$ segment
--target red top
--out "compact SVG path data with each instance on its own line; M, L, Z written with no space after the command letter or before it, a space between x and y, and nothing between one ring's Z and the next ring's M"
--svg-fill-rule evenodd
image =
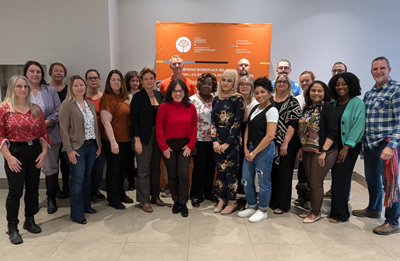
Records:
M194 82L187 78L183 76L181 80L185 83L188 89L189 93L189 97L197 93L197 90ZM164 80L160 83L160 92L162 92L164 96L169 84L173 81L172 76Z
M0 106L0 150L6 141L8 147L10 142L26 142L38 139L45 141L49 146L52 142L50 138L47 133L44 116L42 110L39 109L40 113L38 119L31 114L31 110L24 114L20 112L16 111L11 112L9 105L3 102Z
M98 123L98 127L101 129L105 127L102 124L100 116L100 101L101 97L95 100L87 96L86 95L86 100L92 101L94 103L96 111L96 115Z
M156 132L158 144L161 150L164 151L168 149L169 147L165 141L174 138L182 138L187 137L189 140L187 147L192 150L195 146L196 141L197 137L197 121L198 121L196 109L192 103L190 103L190 107L186 107L182 102L178 103L173 101L170 103L162 103L159 108L157 113L156 124Z

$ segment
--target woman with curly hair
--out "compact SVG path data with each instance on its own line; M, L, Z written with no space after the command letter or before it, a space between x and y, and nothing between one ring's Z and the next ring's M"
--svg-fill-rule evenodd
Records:
M213 96L217 89L218 85L216 78L213 74L207 73L203 73L198 79L196 86L197 90L197 94L192 95L190 98L196 109L198 118L198 123L197 125L198 129L196 146L192 153L193 153L193 159L194 165L192 175L192 187L191 185L190 195L193 207L199 207L200 203L205 199L213 201L214 197L211 192L215 173L215 163L213 157L213 148L211 138L211 116Z
M332 96L335 101L334 105L337 112L339 133L337 136L338 156L335 164L331 171L332 175L332 196L330 217L329 222L334 223L344 222L349 219L350 215L348 207L348 199L350 191L352 173L360 151L365 127L365 106L363 101L356 96L361 95L361 89L358 77L348 71L344 73L333 76L329 83Z
M238 184L237 176L240 158L239 155L240 146L241 126L247 113L245 100L243 96L237 92L238 80L238 75L236 70L227 70L222 74L219 86L218 95L213 101L211 117L212 129L212 138L214 153L214 158L217 168L217 176L214 188L215 195L218 199L218 203L214 209L214 213L229 214L233 212L237 206L236 199Z

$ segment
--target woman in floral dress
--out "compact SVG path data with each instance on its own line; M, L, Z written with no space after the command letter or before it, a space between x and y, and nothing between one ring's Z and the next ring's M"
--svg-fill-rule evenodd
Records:
M236 196L238 184L237 176L239 165L239 152L241 144L240 139L240 127L246 116L247 112L244 98L241 94L237 93L238 77L236 70L227 70L222 74L219 86L218 95L213 101L212 106L211 120L212 124L212 138L214 153L214 158L217 168L217 176L214 188L214 192L219 201L214 210L215 213L228 214L232 213L236 207Z

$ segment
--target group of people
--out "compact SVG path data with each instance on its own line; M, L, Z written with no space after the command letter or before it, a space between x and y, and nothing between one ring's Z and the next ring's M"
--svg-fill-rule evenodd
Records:
M173 55L170 61L172 76L161 82L159 90L155 89L156 71L145 66L140 72L130 71L124 77L118 69L110 71L106 80L104 93L100 93L100 73L94 69L88 70L83 78L78 75L71 76L68 85L62 83L68 71L62 63L53 63L48 71L53 80L49 85L44 79L44 70L38 62L28 61L24 67L24 76L17 75L10 78L5 99L0 106L0 148L5 160L5 169L9 185L9 191L6 202L8 233L12 244L19 244L23 241L18 229L18 213L20 201L25 185L25 220L23 228L33 233L41 233L41 228L34 222L34 216L38 211L38 193L40 170L46 175L47 210L50 215L58 210L56 199L70 197L71 220L80 224L86 224L85 214L96 213L91 204L91 197L106 198L99 190L106 160L106 187L108 204L119 211L125 209L124 203L134 203L124 190L124 178L127 173L130 189L136 189L136 199L144 212L151 213L154 205L166 206L160 197L161 161L165 164L173 202L172 213L188 217L187 202L191 199L192 207L198 207L206 199L216 202L214 213L229 214L237 209L236 193L243 191L247 202L243 210L238 212L238 217L248 217L250 222L258 222L267 218L267 209L272 208L275 215L290 211L293 171L298 160L298 198L294 204L303 206L310 200L311 210L301 214L304 223L313 223L320 219L324 193L323 181L330 169L332 174L330 223L346 222L350 216L348 205L352 173L363 143L364 147L366 178L371 201L366 209L353 211L354 216L379 218L382 210L382 182L385 189L386 222L373 230L378 234L399 233L400 207L398 203L398 156L400 100L400 85L389 77L390 65L386 57L378 57L372 63L371 72L377 84L365 95L364 102L358 96L362 94L359 79L348 71L344 63L336 63L332 69L332 77L328 84L318 80L310 70L300 74L300 85L290 79L291 63L283 58L277 65L277 78L272 83L266 76L253 80L250 76L250 61L241 59L236 70L225 70L219 82L212 73L202 73L195 84L183 75L184 61L179 55ZM190 187L189 168L192 157L194 164ZM58 182L59 168L62 173L62 192ZM137 170L134 162L136 156Z

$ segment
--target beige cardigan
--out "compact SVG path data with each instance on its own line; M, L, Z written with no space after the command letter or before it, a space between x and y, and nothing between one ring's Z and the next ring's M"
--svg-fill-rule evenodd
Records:
M60 132L63 145L62 151L69 153L78 149L82 146L85 140L84 117L77 104L76 101L65 101L60 105L59 118ZM101 148L101 136L97 121L96 116L95 106L93 102L85 100L91 110L94 117L94 127L98 148Z

